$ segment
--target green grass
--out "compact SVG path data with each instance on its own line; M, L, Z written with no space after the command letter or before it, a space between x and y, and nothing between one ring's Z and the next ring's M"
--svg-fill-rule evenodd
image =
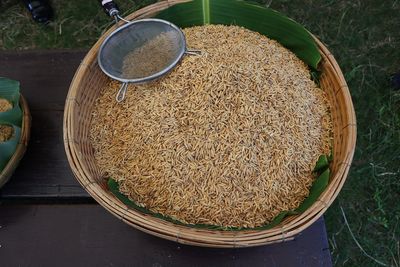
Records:
M19 0L2 0L0 3L0 49L25 49L40 48L44 49L51 48L84 48L89 47L97 40L104 30L111 26L113 22L103 11L99 5L97 0L77 0L65 1L67 0L52 1L52 5L56 15L56 20L48 25L40 25L32 22L29 12L22 5ZM118 2L123 16L139 8L155 2L151 0L134 1L130 0Z
M345 211L349 225L355 237L366 252L388 266L400 266L400 96L400 92L392 89L390 83L390 75L400 70L400 1L396 0L305 0L301 1L275 0L259 1L263 4L269 6L286 14L304 25L327 45L340 64L350 88L356 112L358 128L357 146L352 167L346 184L337 199L325 215L334 266L378 266L378 264L363 254L352 238L344 222L340 207ZM27 12L20 5L18 1L1 1L0 26L0 49L58 48L89 48L97 39L103 30L112 24L97 5L97 1L77 0L65 0L53 1L57 17L55 22L45 27L32 23ZM154 1L124 1L119 1L122 10L128 13Z

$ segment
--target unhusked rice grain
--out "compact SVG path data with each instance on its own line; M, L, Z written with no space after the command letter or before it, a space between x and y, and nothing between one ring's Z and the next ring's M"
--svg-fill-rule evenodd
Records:
M184 29L188 47L201 50L203 54L196 56L185 56L179 65L165 77L150 83L138 85L130 85L124 102L116 103L115 96L120 84L112 80L102 91L92 114L90 134L96 160L105 177L111 177L119 182L121 192L140 205L150 210L189 224L209 224L230 227L257 227L269 222L281 211L295 209L308 196L310 187L314 179L312 170L319 156L329 153L331 138L331 122L326 94L310 78L310 72L306 65L291 52L278 43L262 35L237 26L208 25Z

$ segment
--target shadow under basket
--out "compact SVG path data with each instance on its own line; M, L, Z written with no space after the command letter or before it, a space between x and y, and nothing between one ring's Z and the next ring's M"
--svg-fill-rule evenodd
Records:
M147 233L170 240L185 244L210 247L241 247L256 246L290 240L321 217L337 196L346 179L354 153L356 138L356 120L353 106L349 90L342 73L335 59L325 46L315 38L322 59L319 66L321 71L320 82L321 88L326 91L331 105L331 112L333 123L334 141L333 145L334 157L330 167L331 171L330 181L326 189L315 203L303 213L286 217L279 225L267 230L256 230L226 231L194 228L175 224L143 213L127 206L111 193L102 177L94 157L94 152L89 140L89 131L92 109L101 89L111 81L101 70L97 62L97 55L100 46L105 37L116 27L114 26L100 38L87 54L78 69L71 84L66 102L64 117L64 139L67 156L74 174L80 183L94 199L115 216L132 226ZM131 20L153 16L157 12L171 6L172 1L163 1L136 11L126 18Z
M23 114L20 139L17 146L16 150L11 158L5 167L0 174L0 188L8 181L17 167L20 161L25 153L30 138L31 118L30 111L26 100L21 93L19 102Z

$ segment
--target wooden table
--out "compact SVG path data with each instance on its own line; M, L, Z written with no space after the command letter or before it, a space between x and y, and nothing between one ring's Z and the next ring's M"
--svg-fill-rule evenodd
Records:
M65 155L62 134L62 122L64 103L70 82L76 69L86 51L57 50L46 51L0 52L0 75L20 81L23 95L27 98L32 114L32 128L31 139L26 154L12 178L0 191L0 266L7 266L332 266L324 221L320 219L293 240L278 244L252 248L232 249L212 249L188 246L154 237L132 228L111 215L94 201L81 187L74 178Z

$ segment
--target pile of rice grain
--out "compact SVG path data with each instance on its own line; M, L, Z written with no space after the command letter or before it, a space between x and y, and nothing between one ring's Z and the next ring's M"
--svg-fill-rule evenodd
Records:
M331 124L326 94L311 80L307 66L291 52L276 42L254 32L235 26L210 25L184 29L189 47L203 51L201 56L186 56L170 74L152 83L129 87L124 103L116 103L115 96L120 84L114 81L102 90L92 114L90 135L97 162L106 177L111 177L119 182L121 191L138 204L151 210L187 223L242 227L256 227L269 222L282 211L296 208L309 193L309 189L314 179L312 172L319 155L329 153Z
M0 123L0 142L4 142L7 141L12 138L14 131L13 127L6 125L1 125Z
M0 98L0 112L4 112L9 110L12 109L13 106L12 106L11 102L10 102L7 100L3 98Z
M170 32L164 32L149 40L143 45L127 54L123 61L122 72L122 77L129 79L133 79L147 77L164 69L170 65L175 59L178 53L177 49L179 48L174 32L168 31Z

